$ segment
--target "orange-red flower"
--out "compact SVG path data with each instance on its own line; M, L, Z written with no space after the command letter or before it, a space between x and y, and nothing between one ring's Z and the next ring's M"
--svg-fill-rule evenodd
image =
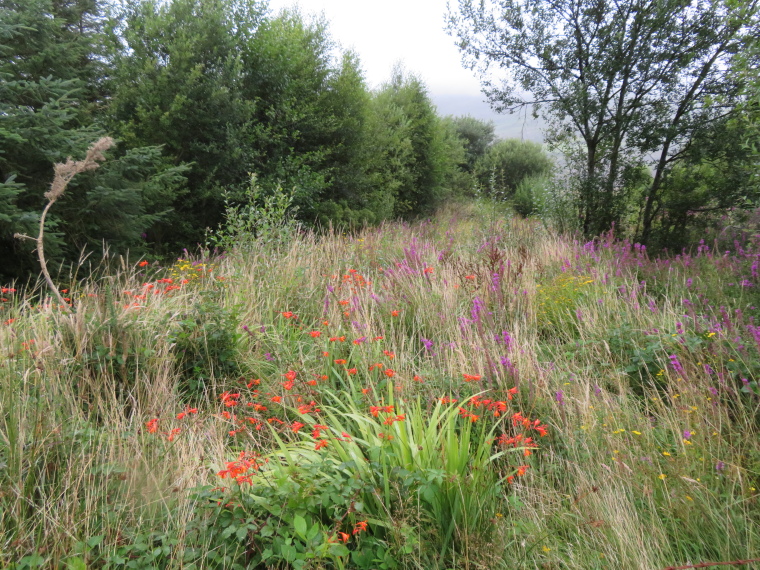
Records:
M365 520L366 521L361 521L357 522L353 531L354 536L355 535L363 531L367 531L367 521Z
M310 335L312 338L318 338L322 335L321 331L312 331L311 330Z
M149 421L145 424L147 428L149 433L156 433L158 430L158 421L160 421L156 418Z
M394 376L395 375L395 371L391 369L386 369L384 372L384 374L390 378Z
M148 265L150 263L146 260L142 260L138 265L140 267L144 267Z
M296 378L296 372L292 370L289 370L288 372L284 374L287 380L292 381L294 381Z

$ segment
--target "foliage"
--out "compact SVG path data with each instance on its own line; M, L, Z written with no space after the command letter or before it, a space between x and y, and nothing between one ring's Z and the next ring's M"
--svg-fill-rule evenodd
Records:
M547 175L552 171L553 163L540 144L534 142L515 139L508 139L497 142L489 147L475 165L475 172L478 182L488 195L495 199L505 200L512 197L518 187L525 179Z
M257 183L255 175L252 175L249 188L246 194L246 202L239 205L230 204L229 194L225 198L225 221L222 227L207 239L207 245L216 247L226 251L250 251L254 249L286 243L298 229L298 224L293 218L297 208L292 207L294 196L285 192L281 187L277 187L272 194L265 196L263 190Z
M458 137L463 140L465 151L465 171L472 173L478 160L484 156L490 145L494 142L496 138L494 130L495 126L492 121L483 121L467 115L466 116L454 117L451 120L456 131Z
M186 314L179 315L169 333L169 341L172 345L181 379L178 383L178 388L188 400L195 401L209 391L215 378L235 376L239 373L239 367L236 356L236 344L241 336L237 332L238 324L235 312L222 306L219 302L222 291L218 289L208 289L200 293L198 299Z
M549 141L561 149L576 168L575 181L585 236L590 237L608 229L619 220L630 197L624 173L647 162L654 173L645 193L639 232L644 243L650 239L656 219L662 214L662 198L666 178L695 138L725 116L734 116L743 79L730 73L735 56L757 37L758 2L692 4L678 0L655 3L639 0L611 4L582 0L569 0L476 2L460 0L457 11L449 14L449 31L457 37L471 68L480 66L489 99L502 111L533 104L549 123ZM510 73L505 82L487 73L494 68ZM717 93L722 95L721 104L714 104Z
M364 228L353 234L296 232L285 246L209 259L183 258L166 267L157 262L112 260L97 275L70 283L71 314L41 301L35 292L4 287L0 299L0 489L0 567L116 568L261 567L437 569L475 567L662 568L699 559L723 562L751 559L760 544L758 419L760 331L756 325L758 269L756 232L731 234L723 242L695 244L694 251L662 258L610 234L586 243L556 234L535 219L505 218L502 204L480 202L450 207L431 221ZM199 375L181 360L185 353L196 359Z
M44 204L43 194L52 175L53 164L66 162L67 157L83 155L90 142L102 135L102 127L94 123L104 96L102 40L103 17L101 5L95 2L51 2L46 0L6 4L0 14L3 57L0 103L4 118L0 138L0 251L6 261L0 271L0 278L7 279L26 275L37 266L29 249L13 244L13 233L33 234ZM140 249L143 244L141 235L166 214L182 181L183 169L170 168L161 160L159 148L145 147L117 154L99 171L78 176L46 222L45 250L53 265L77 262L82 254L92 252L107 240L112 253L126 253L128 248Z

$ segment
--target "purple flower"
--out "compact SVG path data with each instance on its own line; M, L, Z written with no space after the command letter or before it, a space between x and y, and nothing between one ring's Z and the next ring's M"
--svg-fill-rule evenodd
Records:
M422 338L420 339L423 344L426 351L430 351L432 348L434 344L431 340L424 338L420 337Z
M564 396L563 391L560 390L556 392L555 397L559 405L564 405L564 401L563 396Z
M723 461L719 461L716 463L715 470L719 472L725 469L725 464Z
M270 361L274 360L274 359L271 353L268 352L264 354L264 356L267 361Z
M672 366L675 371L680 374L683 374L684 370L676 355L670 355L669 357L671 366Z
M683 433L683 438L684 440L688 440L691 438L692 434L689 430L684 430Z

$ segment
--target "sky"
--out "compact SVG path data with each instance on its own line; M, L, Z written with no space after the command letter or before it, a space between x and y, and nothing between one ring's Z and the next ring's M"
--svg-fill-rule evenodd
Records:
M329 23L331 37L344 49L351 49L358 53L369 87L376 88L389 79L394 65L400 61L408 72L412 72L423 80L441 115L468 115L485 120L493 120L496 126L496 134L502 138L513 137L541 141L539 126L529 118L495 114L486 102L475 73L462 67L460 52L453 37L444 30L447 10L447 0L268 0L274 14L281 9L298 6L303 14L324 14ZM456 7L456 0L452 0L452 6Z

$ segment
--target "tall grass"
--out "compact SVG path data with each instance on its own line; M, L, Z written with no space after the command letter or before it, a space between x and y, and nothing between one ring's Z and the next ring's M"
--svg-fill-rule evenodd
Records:
M71 312L6 289L0 311L0 566L14 568L231 567L270 553L260 567L357 568L391 567L406 568L652 568L753 558L760 549L758 500L760 335L754 321L759 307L756 243L739 243L727 253L702 243L692 254L651 260L645 250L607 236L586 245L550 232L539 222L515 219L484 205L456 205L419 224L389 224L348 235L300 233L214 258L183 259L168 267L123 261L89 279L61 284ZM310 503L261 513L261 503L249 502L245 516L272 522L293 552L251 528L219 538L236 511L224 504L265 493L264 482L273 477L290 485L313 477L345 497L317 499L321 490L300 484L295 495ZM218 476L243 451L269 462L240 485ZM535 444L521 446L522 422L514 414L548 425L548 436L528 431ZM393 406L393 423L372 415L371 406ZM365 518L369 528L353 535L352 526ZM329 426L313 438L314 425Z

